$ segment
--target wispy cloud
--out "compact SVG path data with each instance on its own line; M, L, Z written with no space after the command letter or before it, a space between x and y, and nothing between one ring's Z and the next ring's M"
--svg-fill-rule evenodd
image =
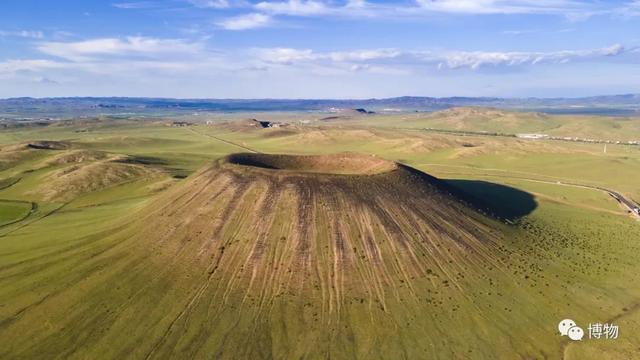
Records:
M155 38L135 36L131 36L123 38L101 38L73 41L40 42L35 45L35 50L53 59L12 59L0 61L0 74L14 74L22 72L32 72L44 77L51 76L50 72L65 71L84 72L98 74L104 74L117 77L123 74L134 77L143 72L159 72L166 74L177 72L188 74L198 68L217 69L230 69L234 62L224 59L224 54L207 49L205 41L189 41L182 39Z
M217 23L220 27L229 30L245 30L259 28L267 26L271 24L272 18L268 15L257 13L252 13L244 15L225 19Z
M575 31L575 28L564 28L562 29L550 29L546 30L538 29L533 29L511 30L506 30L502 32L503 34L516 36L532 34L549 34L566 33Z
M519 15L524 14L560 16L572 22L585 20L596 15L635 16L640 15L640 1L632 0L613 5L603 1L581 0L409 0L402 2L372 2L365 0L260 0L252 2L247 0L177 0L166 2L148 0L117 3L112 5L124 9L138 9L160 7L170 4L185 3L201 9L240 9L241 13L228 20L232 25L236 19L240 24L249 23L263 23L254 27L260 27L279 16L310 17L332 17L350 19L364 18L395 19L409 18L414 19L429 19L435 14L456 16L475 15ZM245 29L252 28L250 24ZM223 25L227 20L222 20Z
M37 71L51 69L57 69L64 68L66 65L63 63L57 61L38 59L11 59L0 62L0 73L13 73L23 71Z
M535 30L506 30L502 32L502 33L506 35L513 35L517 36L522 35L537 33L539 31Z
M434 50L408 50L389 48L367 49L356 49L344 51L316 51L312 49L278 48L261 48L240 50L214 51L206 47L205 43L189 42L184 40L140 37L102 38L79 41L40 42L36 48L43 55L53 56L55 59L17 59L0 62L0 74L14 74L25 72L44 77L56 77L84 72L109 76L137 76L142 73L168 75L176 72L188 77L200 73L217 73L225 74L252 69L281 71L298 70L315 74L363 73L397 75L464 69L475 71L485 68L518 68L543 64L563 64L569 62L606 62L608 58L616 58L628 54L629 61L637 61L638 47L627 48L618 44L603 48L580 50L569 50L545 52L513 52ZM244 29L254 26L251 22L239 23L227 26L236 29Z
M640 0L635 0L615 10L615 13L620 16L625 17L635 17L640 16Z
M417 0L417 4L422 8L426 10L438 12L470 14L524 14L528 13L549 14L565 14L571 12L582 12L592 7L590 3L586 1L566 0Z
M606 48L583 50L567 50L552 52L467 52L460 51L456 52L446 52L442 54L426 53L417 56L429 62L437 62L440 68L446 67L452 69L466 68L477 69L484 66L509 66L532 65L547 63L565 63L580 60L594 60L600 58L620 55L625 52L625 48L621 44L617 44Z
M255 8L261 11L274 14L278 14L296 16L304 16L325 14L335 9L324 3L325 2L310 0L290 0L282 2L277 1L275 2L261 2L256 4Z
M563 16L571 20L585 19L596 14L611 12L611 7L590 1L580 0L417 0L400 4L376 2L369 2L365 0L330 1L318 0L287 0L285 1L263 1L254 5L255 10L275 15L302 16L317 16L328 15L352 18L357 17L378 17L382 18L399 17L419 17L431 14L438 13L457 15L482 15L501 14L505 15L518 14L541 14Z
M512 52L452 51L448 50L440 51L405 51L390 49L359 50L338 52L315 52L309 49L269 48L256 50L257 58L267 63L283 65L292 65L306 63L326 64L331 63L347 63L353 65L367 65L378 64L400 66L413 66L428 65L435 66L439 69L478 69L489 66L505 66L509 67L547 63L563 63L581 60L596 60L600 58L616 56L625 53L625 48L621 45L617 44L605 48L585 50L568 50L552 52Z
M186 54L198 52L201 48L201 44L189 42L179 39L163 39L135 36L123 38L105 38L95 39L73 42L44 42L38 45L37 49L43 53L65 59L77 61L89 59L96 56L103 56L107 55L116 56L145 55L149 56L153 55L180 54Z
M117 8L124 9L143 9L154 8L160 5L156 2L152 1L138 1L136 2L130 2L116 3L112 4L112 6Z
M227 0L187 0L187 2L197 7L202 8L207 8L222 9L231 7L233 5Z
M38 39L42 39L44 36L43 32L39 31L27 30L22 30L12 31L0 30L0 37L16 37L25 38Z
M260 60L271 63L282 64L292 64L301 62L318 61L347 62L360 62L372 60L389 59L402 55L402 52L396 50L390 49L355 50L351 51L335 52L319 53L309 49L275 48L258 49L254 52Z

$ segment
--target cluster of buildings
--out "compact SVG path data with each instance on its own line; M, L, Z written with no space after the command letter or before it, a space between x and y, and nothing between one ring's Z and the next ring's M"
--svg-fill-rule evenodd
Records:
M516 138L539 140L545 139L552 140L572 141L577 142L597 143L606 144L636 145L640 145L640 140L631 140L627 141L595 139L588 138L568 137L551 136L546 134L529 134L523 133L521 134L516 134Z
M549 135L543 134L537 134L531 133L533 134L529 134L523 133L525 134L516 134L516 137L526 139L549 139L550 137Z

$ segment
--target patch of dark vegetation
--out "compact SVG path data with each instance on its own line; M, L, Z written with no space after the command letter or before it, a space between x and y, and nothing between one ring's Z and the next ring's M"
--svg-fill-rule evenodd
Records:
M20 128L43 127L49 126L52 123L48 121L11 121L9 122L0 122L0 128L5 129Z
M297 133L297 132L293 130L289 130L279 129L280 130L275 130L268 132L263 135L264 138L272 138L283 137L293 135Z
M353 110L355 111L362 114L375 114L375 112L366 110L365 108L357 108Z
M328 116L330 117L325 117L320 119L320 121L325 121L338 120L343 118L339 116Z
M63 142L55 141L36 141L27 144L27 147L32 149L45 150L63 150L68 149L70 148L69 144Z
M171 167L164 167L163 170L167 172L172 178L177 179L185 179L191 175L192 171L183 168Z
M452 189L453 194L474 207L485 212L490 215L497 218L514 222L523 217L529 214L537 208L537 203L532 194L523 191L515 188L499 184L476 180L447 179L443 181Z

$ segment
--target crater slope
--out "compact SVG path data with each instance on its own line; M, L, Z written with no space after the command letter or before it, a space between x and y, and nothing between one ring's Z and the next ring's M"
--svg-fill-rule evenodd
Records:
M484 219L452 195L448 187L440 180L406 166L371 156L348 154L317 156L246 154L229 155L196 176L185 185L153 204L145 222L144 235L154 247L179 252L186 246L193 247L186 255L208 264L210 276L229 290L246 292L246 301L264 301L285 291L319 291L327 313L339 311L347 293L376 303L381 309L385 309L385 293L388 285L406 287L410 292L413 281L438 273L455 284L456 280L451 271L470 261L495 262L490 249L496 234Z
M185 184L151 204L142 220L140 236L147 240L152 252L165 254L172 261L206 270L206 278L192 300L194 306L202 302L212 305L247 306L264 314L271 312L277 298L292 297L292 302L304 301L309 324L332 322L341 317L345 307L356 302L369 311L390 312L390 302L401 303L410 299L445 304L447 300L438 288L442 286L463 291L464 274L470 269L500 267L500 260L495 251L499 235L494 222L475 212L454 196L444 182L407 166L375 157L351 154L320 156L271 155L246 153L227 156L196 175ZM433 293L425 291L424 286L434 286Z
M136 209L135 213L105 235L99 234L88 243L97 250L71 249L89 258L72 270L61 268L50 277L91 273L74 281L73 291L55 293L34 312L10 317L1 334L21 334L6 351L27 357L43 350L64 352L78 358L163 358L465 358L465 354L489 358L495 356L495 346L476 339L521 339L523 354L531 354L536 334L529 335L529 327L514 328L512 308L531 305L532 299L512 279L508 272L510 258L504 247L503 225L469 208L445 182L409 167L372 156L349 154L314 156L235 154L224 157ZM45 314L49 327L32 327ZM23 314L20 308L4 308L7 313ZM50 282L38 282L43 294ZM453 349L465 349L462 355L452 353Z

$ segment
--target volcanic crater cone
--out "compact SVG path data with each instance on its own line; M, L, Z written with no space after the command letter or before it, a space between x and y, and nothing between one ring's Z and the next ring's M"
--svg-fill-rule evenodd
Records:
M283 294L296 295L304 293L321 300L326 313L338 312L347 297L376 302L384 311L386 298L401 288L412 292L414 282L448 279L455 287L457 275L471 263L491 263L495 260L491 252L496 236L492 221L475 212L453 196L442 181L407 166L372 156L345 154L314 156L275 155L242 153L220 159L150 205L140 227L156 253L169 254L172 262L182 262L206 275L206 289L227 297L234 296L258 305Z

